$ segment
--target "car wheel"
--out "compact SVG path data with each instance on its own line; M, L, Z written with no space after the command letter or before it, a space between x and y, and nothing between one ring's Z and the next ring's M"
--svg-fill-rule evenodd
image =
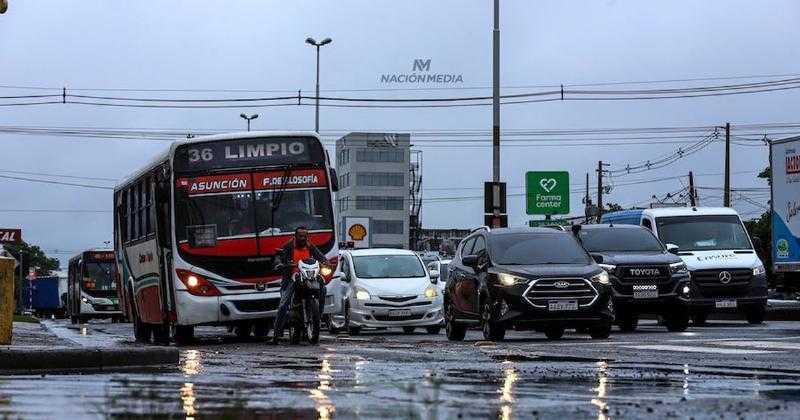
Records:
M415 327L402 327L404 334L413 334L415 330Z
M171 328L173 329L172 334L173 339L177 345L184 345L188 344L192 342L194 338L194 326L187 326L175 325Z
M705 312L698 312L691 315L692 322L694 326L705 326L707 321L708 314Z
M620 311L616 314L615 319L619 327L622 332L633 332L637 329L638 325L639 318L637 314L627 311Z
M434 335L438 335L441 331L441 327L439 326L430 326L425 328L428 334Z
M499 341L503 340L506 331L503 325L493 321L494 317L492 311L491 304L487 298L483 305L481 313L481 320L484 339L491 341Z
M604 323L598 324L590 328L589 332L592 339L606 339L610 336L612 325L611 321Z
M678 313L676 314L667 314L663 316L663 321L668 331L673 332L683 332L688 328L690 320L690 316L686 313Z
M561 326L549 326L543 331L548 339L554 340L562 338L565 331L565 328Z
M445 329L448 340L453 341L461 341L465 338L466 330L466 326L457 323L455 319L455 315L454 310L451 304L445 302Z
M765 313L766 311L764 305L760 305L756 307L751 309L746 312L746 318L749 324L757 325L763 323L765 318Z
M238 339L245 339L249 338L251 333L252 327L252 323L249 321L238 321L235 326L234 331Z
M361 328L356 326L352 326L350 322L350 308L348 303L345 307L345 314L344 329L346 329L349 335L354 336L359 335L361 331Z

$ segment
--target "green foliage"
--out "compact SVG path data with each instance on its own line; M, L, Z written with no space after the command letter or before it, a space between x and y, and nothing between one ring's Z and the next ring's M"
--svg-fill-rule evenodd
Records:
M768 166L757 175L758 178L766 179L769 185L770 184L771 186L771 167Z
M771 270L772 262L771 258L772 254L771 249L771 215L769 211L762 214L759 218L749 220L744 222L746 228L750 236L754 240L756 247L756 251L767 269L771 277Z
M620 204L610 202L606 204L606 212L620 211L624 209L623 208Z
M50 258L36 245L32 246L25 242L18 244L7 244L3 247L19 261L22 254L22 271L26 276L30 267L34 267L37 276L45 276L49 275L60 268L60 263L58 259Z

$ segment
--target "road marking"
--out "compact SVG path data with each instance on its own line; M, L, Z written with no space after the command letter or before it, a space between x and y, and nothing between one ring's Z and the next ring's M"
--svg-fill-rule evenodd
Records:
M761 354L778 353L774 351L739 349L707 347L680 346L674 345L638 345L636 346L623 346L623 347L641 350L649 350L666 351L681 352L704 353L729 354Z
M727 341L715 343L718 345L733 347L747 347L763 349L790 350L800 350L800 343L794 342L763 341Z

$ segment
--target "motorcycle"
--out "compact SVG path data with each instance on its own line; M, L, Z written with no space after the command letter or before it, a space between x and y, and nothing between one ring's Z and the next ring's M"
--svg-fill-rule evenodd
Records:
M289 313L289 336L291 344L298 344L302 339L306 339L310 344L317 344L319 340L321 321L320 307L318 298L322 279L320 275L320 265L315 259L305 259L297 263L298 271L292 275L292 280L295 284L293 298Z

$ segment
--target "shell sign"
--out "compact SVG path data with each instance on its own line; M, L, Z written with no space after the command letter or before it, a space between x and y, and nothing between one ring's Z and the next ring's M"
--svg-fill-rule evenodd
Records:
M366 237L367 233L367 229L362 224L356 223L351 226L348 231L348 234L353 241L362 241Z
M370 219L367 217L345 217L345 232L347 237L346 241L353 241L353 248L368 248L371 246L370 229Z

